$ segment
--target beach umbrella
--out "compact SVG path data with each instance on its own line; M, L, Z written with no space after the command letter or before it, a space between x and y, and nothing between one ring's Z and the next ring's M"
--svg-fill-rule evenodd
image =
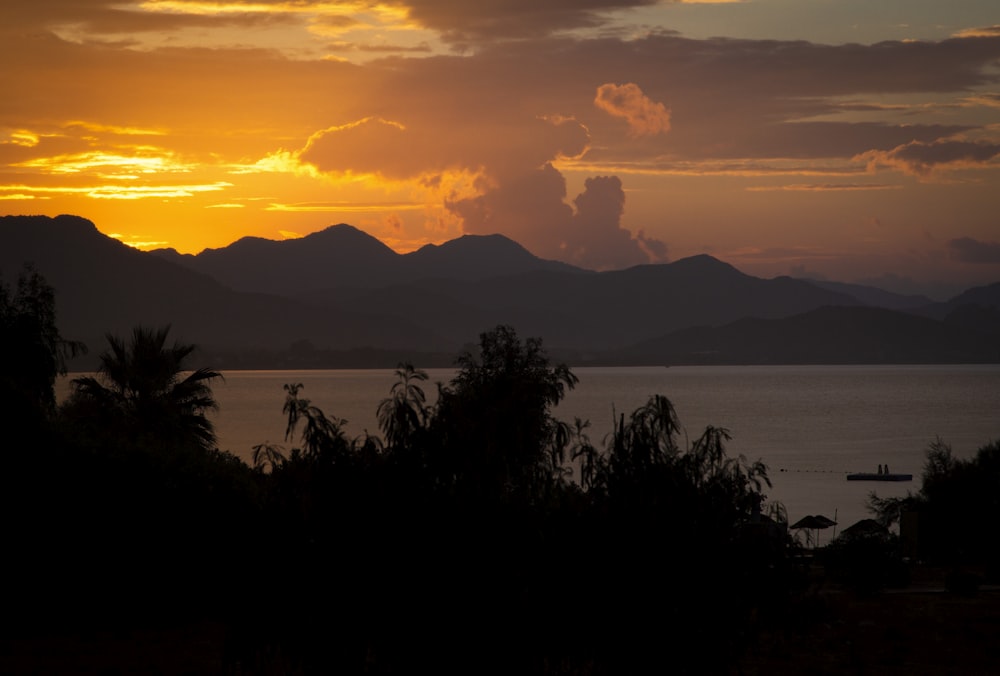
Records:
M854 537L887 536L890 531L873 519L867 518L859 521L847 528L842 533L843 536Z
M836 525L836 521L822 515L808 515L788 527L792 529L816 530L816 542L818 545L818 531Z

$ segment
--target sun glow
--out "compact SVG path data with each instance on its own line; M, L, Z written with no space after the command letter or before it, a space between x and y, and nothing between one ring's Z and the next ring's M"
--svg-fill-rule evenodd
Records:
M168 155L151 156L133 155L125 155L99 151L91 151L82 153L70 154L39 158L11 164L14 166L35 169L41 169L50 174L74 174L111 167L126 172L137 172L143 174L166 173L187 173L192 170L193 165L176 161ZM145 148L136 150L157 150ZM99 174L107 177L107 174Z
M295 212L329 212L362 213L394 211L424 210L427 204L420 203L385 202L367 203L335 202L332 203L311 203L283 204L273 203L266 207L266 211Z
M0 185L0 192L9 191L25 195L39 194L44 195L80 195L95 199L109 199L132 200L148 198L172 198L191 197L198 193L215 192L234 187L230 182L219 182L208 184L128 186L108 185L75 187L69 186L47 187L20 185Z
M6 144L24 147L34 147L38 145L40 141L40 137L35 133L25 130L7 130L0 138L0 144Z
M316 37L325 38L382 31L400 32L405 31L421 31L422 27L411 20L409 9L405 5L374 2L277 2L273 3L257 2L207 2L195 0L147 0L137 5L138 10L152 14L162 14L225 18L234 17L257 16L264 20L283 18L302 21L299 27Z

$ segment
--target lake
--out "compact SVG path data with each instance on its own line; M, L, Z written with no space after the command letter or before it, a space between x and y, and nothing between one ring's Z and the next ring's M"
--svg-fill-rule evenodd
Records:
M728 451L766 462L773 484L767 498L784 502L791 523L808 514L836 515L840 529L868 516L864 502L870 491L887 498L918 490L926 449L938 436L950 444L958 457L970 457L980 446L1000 437L1000 365L881 366L758 366L598 367L573 369L581 382L554 411L556 417L571 423L576 416L591 421L590 437L598 446L611 428L616 413L629 413L654 394L664 394L672 401L689 438L696 439L708 424L727 428L733 437ZM284 445L283 384L303 383L300 394L331 416L347 419L348 434L377 433L376 408L396 380L391 370L232 371L213 387L221 408L214 418L221 447L249 461L253 446L267 441ZM913 473L914 482L890 483L847 482L846 472L876 471L878 464L888 465L893 473ZM425 392L434 399L436 381L449 382L455 371L431 368ZM833 534L821 534L821 543Z

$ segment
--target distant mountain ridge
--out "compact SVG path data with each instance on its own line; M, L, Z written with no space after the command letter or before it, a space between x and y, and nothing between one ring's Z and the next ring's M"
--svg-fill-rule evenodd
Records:
M957 323L943 322L883 308L861 307L823 307L803 313L779 319L745 318L724 326L687 328L632 347L627 353L629 360L659 358L670 364L862 364L957 363L1000 363L1000 335L969 331Z
M401 255L354 227L339 224L303 239L278 242L247 237L225 248L190 257L164 250L153 253L135 250L100 233L92 222L79 217L9 216L0 218L0 270L9 280L25 262L32 262L56 289L59 326L65 337L82 340L99 353L105 332L124 333L137 324L172 324L177 339L196 343L235 368L279 368L365 365L391 367L403 358L446 366L462 346L473 343L479 333L501 323L513 325L520 335L542 337L547 348L578 363L817 363L1000 360L989 346L1000 343L1000 284L973 289L948 302L900 312L870 307L879 292L847 285L820 285L787 277L761 280L707 255L613 271L593 272L538 258L503 236L468 236ZM225 282L198 267L222 270Z
M455 284L442 280L426 280L345 294L313 294L306 299L335 311L359 311L365 308L416 323L423 318L447 336L475 336L481 328L499 322L513 325L524 334L544 336L547 344L584 351L596 351L621 348L641 340L683 327L726 323L746 316L781 317L826 305L857 305L855 299L785 277L767 281L753 277L705 254L667 264L637 266L623 270L585 274L562 274L546 270Z
M210 276L235 290L290 295L321 290L349 287L372 288L430 278L461 280L478 280L502 274L515 274L538 270L586 272L567 264L539 259L511 240L501 235L474 236L467 235L440 245L427 245L409 254L398 254L377 239L350 225L337 224L301 238L281 240L245 237L226 247L206 250L196 255L182 255L173 250L155 250L150 253Z
M874 287L857 284L852 284L822 280L803 279L806 281L826 289L850 295L865 305L895 310L912 310L932 304L931 299L921 295L902 295Z
M64 337L85 341L92 350L102 350L105 332L124 334L137 324L150 326L173 325L173 337L205 347L278 348L302 339L342 349L371 344L397 348L412 346L423 350L450 349L452 344L429 332L396 319L347 312L332 317L296 300L272 295L237 293L211 277L127 246L100 233L92 222L79 217L65 215L52 218L41 216L0 216L0 271L9 278L30 262L56 290L57 320Z

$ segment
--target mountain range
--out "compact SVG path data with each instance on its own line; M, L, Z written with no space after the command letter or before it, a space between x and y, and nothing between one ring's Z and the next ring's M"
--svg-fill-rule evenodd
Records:
M511 325L523 336L540 336L551 355L575 364L1000 362L1000 284L971 289L944 304L895 294L871 287L779 277L771 279L754 278L708 255L600 273L537 258L505 236L468 236L401 255L355 227L341 224L295 240L242 239L227 247L185 256L169 249L142 253L102 234L85 218L65 216L0 216L0 272L9 280L26 263L31 263L56 289L58 323L63 336L88 343L93 355L103 349L105 333L123 334L136 324L172 326L175 338L200 345L218 368L393 366L404 358L423 366L450 365L458 351L475 342L479 333L501 323Z

